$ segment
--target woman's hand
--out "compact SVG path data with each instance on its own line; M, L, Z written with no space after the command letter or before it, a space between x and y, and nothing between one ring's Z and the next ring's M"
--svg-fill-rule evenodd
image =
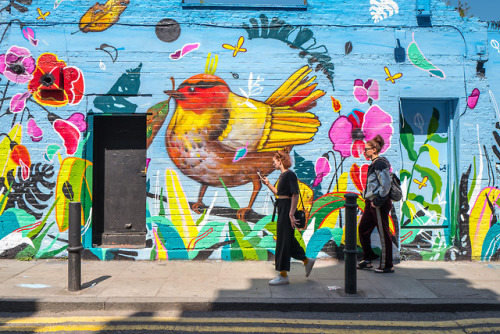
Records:
M295 218L294 214L289 213L291 214L289 216L291 223L291 225L293 229L297 228L297 227L299 220Z
M267 177L263 177L262 179L261 177L262 182L267 186L271 185L270 184L270 183Z
M258 174L261 181L262 181L264 185L269 186L270 183L267 177L263 176L259 173Z

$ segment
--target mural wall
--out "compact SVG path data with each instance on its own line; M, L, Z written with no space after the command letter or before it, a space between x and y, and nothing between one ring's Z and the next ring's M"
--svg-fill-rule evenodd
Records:
M498 31L490 27L487 41L487 23L462 18L442 1L431 0L431 18L417 18L415 1L362 1L356 7L341 1L309 0L306 11L181 6L180 1L145 1L111 0L93 5L85 1L49 1L13 0L0 9L0 257L28 260L67 256L68 206L73 200L82 204L81 222L84 257L94 259L273 260L276 234L271 195L259 182L258 171L275 183L279 177L271 162L275 150L292 147L293 169L297 174L308 220L307 229L295 232L309 257L343 257L344 194L363 192L369 162L364 156L364 143L379 134L387 141L382 151L402 180L404 196L391 213L393 240L402 258L433 260L497 260L500 253L500 190L496 188L500 169L500 114L494 95L500 97L500 80L488 78L498 68ZM93 118L102 115L123 115L142 114L147 118L146 197L146 239L143 247L99 247L93 238L97 222L93 221ZM359 196L359 218L364 210L364 200Z

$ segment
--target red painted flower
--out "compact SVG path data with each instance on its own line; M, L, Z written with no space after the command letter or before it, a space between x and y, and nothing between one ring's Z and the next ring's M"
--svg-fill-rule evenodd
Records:
M21 176L23 180L27 180L29 178L30 172L31 161L29 153L27 149L24 145L20 145L13 141L11 143L11 149L10 158L16 165L21 167L22 172Z
M73 124L66 120L58 119L53 122L53 128L59 135L63 140L64 147L66 148L66 154L73 155L77 150L80 139L80 132L78 128Z
M32 79L29 83L28 87L35 100L41 104L49 106L60 107L69 104L73 105L77 104L82 100L84 93L84 79L82 71L76 67L66 66L65 62L58 59L56 55L49 53L45 53L40 55L37 61L37 66Z
M357 190L362 193L364 192L366 184L368 169L369 165L365 164L360 167L355 163L351 166L350 172L350 176Z

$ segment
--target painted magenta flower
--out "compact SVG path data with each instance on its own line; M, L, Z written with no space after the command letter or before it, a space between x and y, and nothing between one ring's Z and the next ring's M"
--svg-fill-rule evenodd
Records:
M18 93L14 95L11 99L10 106L10 112L14 113L18 113L24 110L24 109L26 105L26 101L29 97L31 95L28 91L23 93Z
M363 193L365 189L367 177L368 169L369 165L367 164L362 165L361 167L354 163L351 167L350 171L350 175L351 179L353 182L355 187L359 192Z
M379 100L379 86L377 81L372 79L368 79L365 83L360 79L356 79L354 82L354 88L353 92L354 96L358 101L358 102L363 103L367 102L370 97L373 100Z
M379 133L386 143L380 152L383 153L390 147L390 139L393 133L392 122L392 117L376 105L372 105L366 113L360 110L355 109L346 116L340 116L332 125L329 132L329 137L333 144L333 149L341 154L343 158L351 156L358 158L364 153L364 146L366 142L372 139Z
M315 166L316 177L313 183L313 187L317 186L322 182L323 178L327 176L330 172L331 171L331 167L328 159L327 156L323 155L323 156L317 159Z
M41 141L43 137L43 133L42 129L38 126L34 118L29 118L27 128L27 132L29 136L30 136L33 142L37 142Z
M28 87L34 98L38 102L43 105L58 107L64 106L68 104L73 105L77 104L82 100L84 93L84 77L82 71L76 67L66 66L66 62L59 60L56 55L49 53L45 53L39 56L36 65L36 69L33 74L33 78L29 83Z
M30 174L31 161L29 152L25 146L12 141L11 146L10 158L17 166L21 167L21 177L24 181L28 179Z
M0 73L4 75L7 79L15 83L23 84L29 82L33 77L32 73L35 71L36 65L34 58L31 55L29 50L25 48L16 46L11 46L5 54L0 55Z

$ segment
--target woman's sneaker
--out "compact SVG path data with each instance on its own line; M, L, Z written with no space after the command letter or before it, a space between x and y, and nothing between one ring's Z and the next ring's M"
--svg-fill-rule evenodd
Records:
M289 279L290 278L281 276L281 274L277 274L279 275L275 278L269 281L269 285L282 285L289 284Z
M315 263L315 259L313 258L308 258L308 262L305 266L305 276L308 277L309 277L310 274Z

